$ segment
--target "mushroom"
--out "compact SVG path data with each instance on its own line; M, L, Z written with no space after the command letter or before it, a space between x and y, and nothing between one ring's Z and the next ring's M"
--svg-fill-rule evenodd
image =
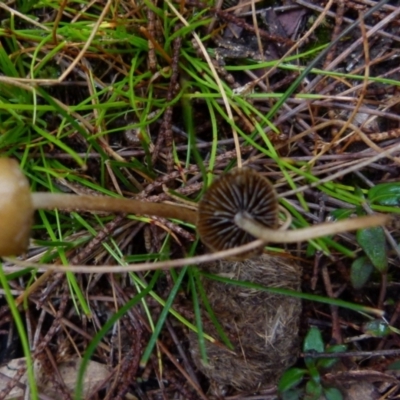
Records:
M0 158L0 256L14 255L25 251L28 246L31 227L33 222L33 216L34 210L28 181L19 168L18 163L13 160L5 158Z
M197 212L184 207L175 205L145 202L140 200L105 197L39 192L30 193L28 180L23 174L15 160L6 158L0 158L0 256L7 256L20 254L26 250L28 246L30 231L32 226L34 210L41 209L77 210L81 211L131 213L143 215L156 215L160 217L179 219L195 225L197 218Z
M246 168L233 170L214 181L201 200L197 212L179 205L154 203L131 199L123 199L82 195L60 194L40 192L30 193L28 181L21 171L16 161L8 158L0 158L0 256L16 255L25 251L28 245L34 210L41 209L78 210L82 211L131 213L143 215L153 215L166 218L174 218L196 225L201 239L211 250L215 251L232 248L252 241L257 238L273 243L289 243L307 240L327 235L374 226L387 224L390 220L391 216L378 214L329 223L324 223L292 231L278 230L278 204L275 192L269 181L253 170Z
M263 240L267 243L291 243L313 239L324 236L375 226L387 224L392 218L388 215L378 214L332 222L322 223L312 226L290 231L278 229L278 203L275 191L270 182L256 171L248 168L243 168L230 171L211 184L207 191L199 202L197 228L201 241L214 251L224 250L246 244L258 238Z

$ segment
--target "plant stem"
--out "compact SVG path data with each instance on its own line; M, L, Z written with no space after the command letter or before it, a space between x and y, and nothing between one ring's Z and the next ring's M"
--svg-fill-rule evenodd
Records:
M255 237L270 243L291 243L300 242L325 236L381 225L386 225L392 218L388 215L378 214L333 222L329 222L290 231L270 229L257 222L245 213L239 213L235 215L235 222L237 226L246 231Z
M161 217L178 219L188 223L195 224L197 219L197 212L179 205L147 202L139 200L107 197L99 197L83 195L75 195L37 192L32 194L32 201L34 209L49 209L91 211L92 212L104 212L127 213L141 215L153 215Z

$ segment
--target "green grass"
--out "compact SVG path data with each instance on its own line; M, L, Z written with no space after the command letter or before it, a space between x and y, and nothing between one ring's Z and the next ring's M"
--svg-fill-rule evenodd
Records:
M175 166L184 178L175 180L174 190L186 188L185 180L192 175L183 170L194 166L203 185L188 195L180 195L192 201L197 201L218 172L235 167L237 159L233 156L221 163L218 141L231 138L232 128L242 140L241 146L251 146L263 160L270 160L274 164L268 170L276 181L285 185L278 190L297 191L296 196L279 200L293 218L293 227L304 227L313 223L306 215L310 210L308 200L302 190L320 181L320 173L313 164L284 158L276 149L275 142L281 128L273 123L283 104L292 98L307 101L324 99L319 93L295 93L306 75L361 82L366 78L361 74L327 71L315 67L330 48L328 43L301 51L280 61L259 62L250 59L244 60L247 70L261 70L276 66L280 72L298 72L298 77L284 91L267 93L256 90L243 96L236 95L231 87L223 80L218 84L209 65L193 48L191 31L196 30L208 47L210 36L203 31L212 21L207 9L186 11L185 18L190 26L178 26L179 20L166 1L157 9L150 0L128 12L125 2L89 3L83 1L67 2L61 11L59 1L17 1L13 6L1 5L3 19L0 31L0 154L18 159L34 190L56 192L67 190L63 181L80 192L89 191L98 195L131 196L141 193L144 184L165 174L164 162L151 163L151 153L162 118L168 108L173 107L182 127L188 134L186 151L176 150L183 140L176 140L174 155ZM198 331L202 342L206 334L202 329L197 298L207 301L197 272L187 274L187 268L171 274L174 286L167 300L161 298L154 289L156 278L165 278L165 273L157 272L145 280L132 273L129 283L138 294L103 326L87 348L80 375L82 381L85 366L96 352L96 344L103 339L114 323L128 312L129 307L141 302L153 333L143 356L142 365L146 364L168 315L172 315L189 328ZM41 251L38 262L68 265L73 255L81 252L113 219L112 215L82 215L75 212L40 211L36 216L33 232L34 243ZM167 235L161 251L147 254L142 245L133 248L140 253L131 254L123 239L129 232L122 230L115 236L106 238L87 259L87 263L106 262L115 265L165 260L168 249L178 247L171 235ZM317 186L314 192L347 204L345 208L357 210L367 201L368 188L359 189L356 183L333 180ZM355 241L346 244L327 237L309 242L308 253L322 252L343 259L356 257ZM154 12L164 39L156 53L156 69L152 72L148 66L149 43L140 28L147 29L148 16L147 7ZM66 276L77 315L91 317L92 311L81 277L69 272ZM169 60L176 37L182 40L179 62L180 88L171 102L166 97L172 72ZM185 284L193 294L195 325L175 311L172 305L178 292L184 290ZM16 322L27 360L32 360L25 328L8 289L6 296ZM135 155L121 156L119 152L126 143L123 135L126 129L135 130L139 139ZM303 294L309 300L365 311L365 306L326 297ZM203 138L211 143L207 152L197 148L197 123L206 120L210 125ZM153 320L146 301L148 295L164 307L158 320ZM399 208L392 205L370 204L371 210L399 214ZM400 81L371 75L369 81L385 85L400 86ZM231 108L241 113L237 120L231 120L222 99L221 86ZM143 223L149 226L150 218L129 216L135 227ZM267 113L259 109L259 100L275 100ZM196 253L198 247L194 246L186 253L187 245L174 254L178 257ZM61 82L60 77L78 56L79 61L71 73ZM93 37L93 29L106 5L110 6ZM38 398L32 374L30 374L31 398ZM60 19L45 19L41 13L60 13ZM3 288L7 288L7 278L14 277L1 272L0 277ZM226 70L233 73L244 68L233 64L226 66ZM254 127L250 132L242 120L241 115ZM76 391L77 399L81 394L81 380ZM30 280L31 269L21 277ZM296 200L302 211L292 205ZM87 45L85 54L79 53Z

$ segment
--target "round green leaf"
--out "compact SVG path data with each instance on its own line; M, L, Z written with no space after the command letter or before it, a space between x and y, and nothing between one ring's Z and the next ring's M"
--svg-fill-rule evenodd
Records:
M343 396L341 392L336 388L324 388L324 392L326 400L343 400Z
M359 244L367 255L374 266L381 272L386 271L387 267L386 241L383 229L380 227L374 227L372 228L363 229L357 231L357 240Z
M365 284L368 280L374 268L370 260L365 256L364 256L357 259L352 263L350 277L352 285L355 289L361 289Z
M323 388L319 382L315 382L312 378L307 382L306 387L306 394L304 398L306 400L317 400L321 398Z
M281 393L293 388L299 384L302 380L307 371L308 370L297 368L290 368L283 374L278 384L278 389Z
M400 205L400 182L395 182L393 183L385 183L377 185L368 191L368 198L372 204L377 204L391 206L396 206Z

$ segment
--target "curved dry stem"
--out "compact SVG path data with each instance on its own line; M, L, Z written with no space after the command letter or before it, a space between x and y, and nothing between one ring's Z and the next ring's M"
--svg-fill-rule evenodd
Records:
M285 214L286 219L283 223L278 229L281 230L287 230L290 226L292 222L292 217L288 210L282 206L280 205L278 205L279 210L284 214Z
M50 269L57 272L64 271L83 273L120 273L146 271L161 269L168 269L182 267L188 265L195 265L233 257L245 253L249 252L262 246L264 242L258 239L247 244L226 250L216 252L211 254L209 253L202 255L179 259L156 262L155 263L149 262L135 264L119 265L103 265L99 266L93 265L70 265L48 264L41 264L28 261L23 261L16 259L10 259L5 256L5 259L17 266L24 267L33 267L42 272ZM16 271L15 267L4 267L5 271Z
M48 209L71 210L97 212L104 212L127 213L139 215L153 215L161 217L178 219L192 224L196 224L197 212L189 209L183 206L169 204L145 202L138 200L107 197L100 197L81 195L79 196L75 195L37 192L32 194L33 209Z
M340 221L324 223L308 227L290 231L286 231L270 229L255 221L244 213L238 213L235 217L235 223L242 229L246 231L255 237L263 240L267 243L293 243L317 238L325 236L371 227L385 225L391 221L391 217L388 215L379 214L348 219Z

